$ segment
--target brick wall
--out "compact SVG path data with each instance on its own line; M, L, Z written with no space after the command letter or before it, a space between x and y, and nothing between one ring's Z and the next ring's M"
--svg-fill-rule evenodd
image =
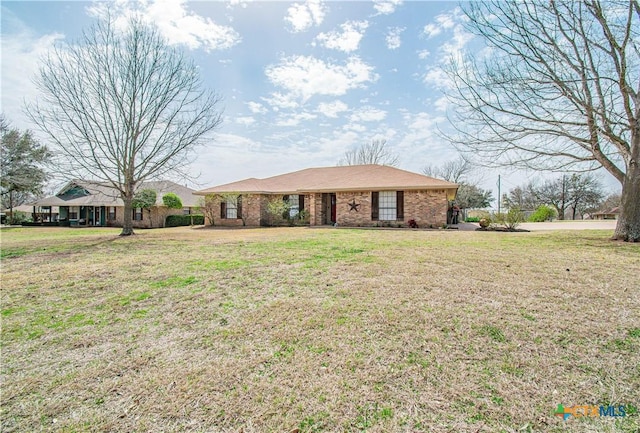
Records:
M183 214L183 209L168 209L164 207L153 207L150 214L146 209L142 209L142 220L133 220L133 228L159 228L163 227L166 217L170 215L179 215ZM108 225L119 227L122 227L124 223L124 207L116 207L116 220L107 222ZM105 207L105 211L108 216L108 211L109 207Z
M411 219L415 220L419 227L427 227L430 225L441 226L447 223L447 215L448 203L445 190L423 190L419 191L405 191L404 196L404 224Z
M340 192L336 194L336 219L339 226L350 226L354 227L363 226L372 226L376 224L371 219L371 192L367 191L359 192ZM350 206L349 203L355 203L355 206Z
M207 206L211 206L214 219L215 225L220 226L230 226L235 227L244 225L253 227L260 226L271 226L290 225L289 220L284 218L280 215L273 215L268 212L268 203L273 200L282 201L284 195L274 195L256 194L246 195L242 195L242 211L241 218L237 219L231 219L221 218L220 204L223 199L221 196L209 197L206 198ZM305 210L309 214L309 197L307 194L304 201ZM211 225L209 217L205 214L206 224Z
M414 219L419 227L440 226L446 223L448 203L445 190L404 191L404 218L400 221L371 221L371 191L340 192L336 193L336 218L339 226L363 227L396 225L407 226L410 219ZM267 205L270 200L282 200L283 195L243 195L242 204L242 214L246 226L287 225L291 223L279 215L271 215L268 211ZM328 212L325 208L325 201L329 200L328 196L323 200L323 193L312 193L305 195L305 210L309 216L308 220L311 225L322 225L328 222ZM220 219L220 196L214 198L212 203L216 226L243 226L243 219ZM207 224L211 224L207 217ZM211 199L207 198L208 204Z
M407 226L407 221L414 219L419 227L440 226L446 223L448 203L445 190L421 190L417 191L404 191L404 218L400 221L371 221L371 191L337 192L337 224L343 226L382 226L389 225L394 226L398 225Z

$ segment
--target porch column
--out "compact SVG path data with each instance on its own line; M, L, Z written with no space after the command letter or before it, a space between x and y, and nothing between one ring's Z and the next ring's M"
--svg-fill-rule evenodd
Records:
M309 220L310 226L312 226L317 225L316 218L316 194L314 193L310 193L309 196Z

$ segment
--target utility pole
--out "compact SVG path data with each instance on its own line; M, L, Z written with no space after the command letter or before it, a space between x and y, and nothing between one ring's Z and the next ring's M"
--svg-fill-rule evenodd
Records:
M497 186L498 188L498 197L497 201L498 209L498 214L500 214L501 208L501 176L499 173L498 178Z

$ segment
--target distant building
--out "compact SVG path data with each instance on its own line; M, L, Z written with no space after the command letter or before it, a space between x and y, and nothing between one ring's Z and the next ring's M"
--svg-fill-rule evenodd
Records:
M79 180L74 180L65 185L57 195L38 200L32 205L38 207L48 206L59 208L58 218L60 225L81 226L107 226L122 227L124 219L124 204L118 191L109 184L102 182ZM197 206L197 197L193 195L194 190L170 181L149 181L139 185L138 190L150 189L156 191L157 195L156 205L149 211L137 208L132 210L133 227L140 228L163 227L166 216L176 214L191 214ZM173 193L180 197L184 209L164 209L162 198L166 193Z
M591 218L597 220L616 220L618 219L619 211L619 207L615 207L607 211L598 212L591 214Z

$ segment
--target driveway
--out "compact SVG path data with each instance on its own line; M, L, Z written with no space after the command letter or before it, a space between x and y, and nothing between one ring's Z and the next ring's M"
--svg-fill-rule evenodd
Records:
M565 221L560 221L533 223L523 223L517 227L519 228L532 231L574 230L615 230L617 220L567 220ZM461 223L452 227L458 227L459 230L474 230L480 226L476 223Z
M564 221L543 222L537 223L524 223L519 226L520 228L532 231L563 230L615 230L617 220L568 220Z

